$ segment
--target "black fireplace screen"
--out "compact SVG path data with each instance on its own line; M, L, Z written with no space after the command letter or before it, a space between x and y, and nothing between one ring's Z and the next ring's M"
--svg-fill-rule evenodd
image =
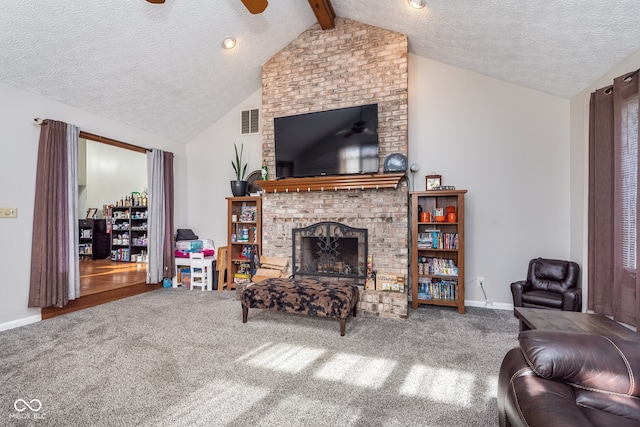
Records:
M321 276L339 278L365 279L368 251L368 229L355 228L336 222L321 222L302 228L293 228L292 233L292 271L294 275Z

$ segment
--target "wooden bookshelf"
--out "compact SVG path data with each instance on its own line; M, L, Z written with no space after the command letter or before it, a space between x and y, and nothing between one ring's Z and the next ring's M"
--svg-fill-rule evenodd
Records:
M235 289L236 281L244 279L240 275L247 274L247 282L257 267L257 263L262 253L261 249L262 243L262 201L261 197L248 197L226 197L228 204L228 239L227 246L228 250L227 257L227 278L226 285L228 290ZM251 253L247 257L247 252Z
M459 314L464 314L464 271L464 196L467 190L440 190L436 191L411 192L410 218L411 234L411 272L412 308L416 309L422 304L456 307ZM454 207L457 218L453 221L436 222L433 213L435 209L444 209L446 217L446 207ZM428 221L424 221L419 215L419 211L428 212L430 217ZM438 265L436 269L431 267Z

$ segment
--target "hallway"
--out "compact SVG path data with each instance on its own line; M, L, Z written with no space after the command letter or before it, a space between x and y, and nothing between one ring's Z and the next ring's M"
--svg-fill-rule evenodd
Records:
M107 260L79 260L81 297L69 302L67 306L62 308L50 307L42 309L42 320L112 301L161 288L163 284L146 284L146 264L140 263L118 262Z

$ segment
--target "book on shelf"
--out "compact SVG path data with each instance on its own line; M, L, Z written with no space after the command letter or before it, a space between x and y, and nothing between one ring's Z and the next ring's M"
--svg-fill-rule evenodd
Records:
M419 257L419 262L418 267L422 274L429 274L441 276L450 276L454 277L458 276L459 271L453 260L440 258L427 257Z
M420 249L458 249L458 233L443 233L439 230L426 230L418 233L417 248Z
M421 299L428 300L432 299L430 291L431 279L427 278L420 278L418 282L418 298Z
M257 207L251 205L243 204L241 211L241 213L239 219L240 222L255 222L257 218Z
M453 301L457 300L458 284L456 280L443 280L433 281L427 278L428 279L421 279L418 283L418 298L425 300L436 300L434 299Z

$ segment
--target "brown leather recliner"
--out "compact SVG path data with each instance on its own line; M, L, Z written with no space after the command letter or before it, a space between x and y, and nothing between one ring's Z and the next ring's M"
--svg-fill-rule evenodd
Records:
M539 330L528 330L519 334L520 347L510 350L503 359L499 374L497 400L499 425L503 427L518 426L581 426L610 426L623 427L640 425L640 340L634 341L588 333Z
M511 283L511 290L513 297L514 307L547 308L560 309L564 311L575 311L580 312L582 308L582 295L579 280L580 267L576 262L551 259L537 258L530 261L526 280Z

